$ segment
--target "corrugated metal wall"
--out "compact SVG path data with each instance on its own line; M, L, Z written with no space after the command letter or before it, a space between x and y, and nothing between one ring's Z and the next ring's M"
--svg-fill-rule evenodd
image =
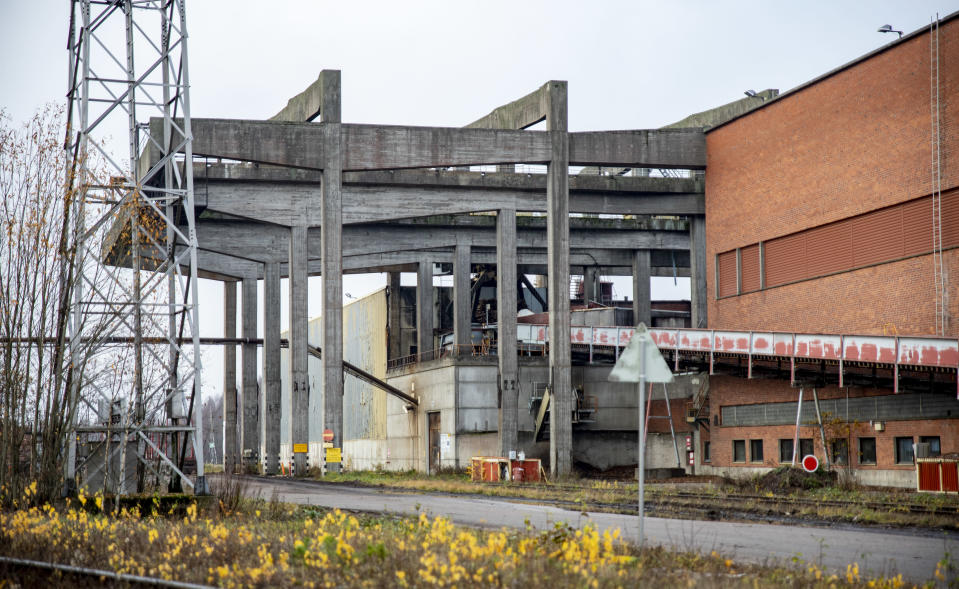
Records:
M819 400L820 408L824 421L837 417L847 421L867 422L871 420L889 421L917 419L935 419L959 416L959 401L950 395L916 394L900 394L896 395ZM721 407L722 426L744 426L787 425L795 423L797 406L796 402L727 406ZM804 398L800 420L802 424L817 423L814 404L810 398ZM812 397L807 391L806 397Z
M815 277L931 252L932 248L932 197L925 197L826 225L769 240L764 245L764 269L759 267L758 243L741 248L742 264L741 272L743 293L758 290L760 272L765 271L765 287L773 287ZM959 246L959 190L942 194L942 247L947 248ZM736 250L718 254L719 276L719 297L736 295Z
M344 359L385 381L387 358L386 326L387 322L387 311L386 292L385 288L343 307ZM344 383L344 439L386 439L386 393L354 377L346 376Z

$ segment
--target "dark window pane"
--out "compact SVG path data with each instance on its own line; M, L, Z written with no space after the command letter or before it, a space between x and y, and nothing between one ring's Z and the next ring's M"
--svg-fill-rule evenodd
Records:
M938 436L921 436L919 441L922 443L929 443L930 456L941 456L940 437Z
M830 454L832 463L838 465L848 465L848 443L846 439L834 439L830 441Z
M780 439L780 463L784 463L791 462L793 458L794 439Z
M733 462L746 462L745 449L745 440L733 440Z
M703 462L711 462L710 451L710 441L703 441Z
M876 439L872 437L868 438L859 438L859 464L876 464Z
M897 464L909 464L913 463L914 456L913 439L912 437L897 437L895 440L895 456Z
M800 438L800 448L799 457L800 459L805 456L814 454L814 449L813 442L812 438Z
M750 440L750 462L763 462L763 440Z

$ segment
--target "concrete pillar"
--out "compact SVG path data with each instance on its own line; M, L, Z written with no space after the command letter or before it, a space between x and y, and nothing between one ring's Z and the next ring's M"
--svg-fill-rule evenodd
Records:
M224 406L224 431L223 450L224 472L229 474L236 473L237 455L237 384L236 363L237 351L235 345L224 345L223 349L224 359L224 377L223 384ZM237 286L235 281L224 281L224 338L236 338L237 310Z
M401 272L388 272L388 295L387 299L388 309L388 324L389 328L388 349L388 359L394 359L406 355L406 351L402 347L402 308L400 291L401 287Z
M241 445L243 469L250 470L257 469L259 443L258 434L258 426L257 344L245 343L242 347L241 367L242 383ZM241 285L242 295L241 317L242 321L242 338L253 339L257 338L257 275L243 276Z
M547 124L551 145L551 156L547 172L547 226L549 327L551 400L550 429L550 471L553 476L570 474L572 465L572 424L573 396L571 378L570 314L569 293L569 194L568 185L569 143L567 129L567 85L565 81L549 81L547 92Z
M471 246L468 241L461 239L456 242L453 273L454 277L453 289L454 309L454 341L458 346L462 346L461 351L465 351L465 347L471 344L472 323L471 294L471 266L470 262Z
M327 70L322 73L326 76L323 88L336 87L336 92L325 93L321 108L325 161L321 182L321 221L322 225L321 244L322 270L322 360L323 422L324 428L333 431L333 447L343 448L343 397L344 393L343 372L343 325L342 302L343 295L342 260L342 167L340 103L340 72ZM339 471L341 463L327 463L326 472Z
M291 440L295 470L295 474L301 476L305 474L308 467L309 419L308 335L308 277L307 226L304 224L291 227L289 250L289 334L291 401Z
M424 259L419 262L417 272L416 311L417 325L417 353L422 354L433 349L434 314L433 293L433 265L431 261Z
M600 303L602 298L600 279L600 268L593 266L584 266L584 303L588 306L589 302L595 302Z
M650 328L652 319L651 312L651 273L650 250L634 250L632 265L633 285L633 305L634 317L633 324L637 325L641 322Z
M518 428L518 405L517 330L516 320L517 306L517 268L516 249L517 243L515 210L504 209L497 212L497 247L496 251L497 269L497 339L500 395L499 434L500 455L507 456L510 450L517 450Z
M279 470L279 464L281 429L281 377L280 350L281 322L280 265L276 262L269 262L265 264L264 281L264 323L263 332L264 336L263 355L263 391L260 414L261 424L261 460L264 466L264 474L275 475Z
M690 248L691 284L691 315L693 328L704 328L708 326L707 314L708 302L706 282L706 230L705 217L700 215L690 216Z

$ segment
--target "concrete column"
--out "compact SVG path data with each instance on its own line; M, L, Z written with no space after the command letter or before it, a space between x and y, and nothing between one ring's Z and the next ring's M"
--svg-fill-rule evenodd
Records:
M258 455L259 446L258 429L257 350L257 345L245 342L242 346L242 392L241 439L242 462L245 470L255 470L259 462ZM242 293L242 337L254 340L257 336L257 275L243 276L241 285Z
M691 284L691 315L693 328L704 328L708 326L707 314L708 302L706 282L706 228L704 215L690 216L690 248Z
M389 328L388 351L388 359L394 359L406 355L406 351L402 347L402 323L403 325L401 298L400 292L401 286L401 272L388 272L388 296L387 300L388 308L388 322Z
M567 85L565 81L549 81L547 95L547 127L551 143L551 157L547 172L547 223L549 327L551 400L550 429L550 471L553 476L570 474L572 465L572 425L573 395L571 381L570 313L569 294L569 192L568 185L569 143L567 131Z
M307 225L294 225L291 229L289 249L289 334L291 401L291 441L296 475L303 476L307 469L309 434L309 386L308 363L308 279Z
M649 250L635 250L632 264L633 286L633 305L634 317L633 324L637 325L641 322L651 328L651 266Z
M260 414L261 424L261 459L264 466L264 474L275 475L279 470L279 464L281 429L281 381L280 348L281 323L280 265L276 262L269 262L265 264L264 281L264 322L263 369L263 391Z
M225 345L223 349L224 353L224 379L223 384L224 406L224 431L223 450L224 472L229 474L236 473L237 455L237 379L236 363L237 351L235 345ZM224 338L236 338L237 310L237 286L235 281L224 281Z
M432 350L434 346L433 342L434 318L432 262L424 259L419 262L417 272L416 311L417 323L417 353L422 354Z
M342 302L343 295L342 260L342 164L339 90L332 95L324 95L324 102L321 108L325 161L321 182L321 220L322 224L321 245L322 267L322 362L323 420L324 428L333 431L333 447L343 448L343 325ZM335 84L338 90L340 80L339 72L326 71L327 77L323 85ZM326 472L339 471L341 463L327 463Z
M471 246L468 241L461 239L456 242L453 273L454 277L453 289L454 309L454 340L457 346L469 346L471 342L472 311L471 306L471 266L470 262Z
M500 395L499 434L500 455L507 456L510 450L517 450L518 428L518 408L517 327L516 323L517 303L516 217L515 210L504 209L497 212L497 247L496 251L497 269L497 339Z
M587 307L590 301L601 302L602 297L600 279L600 268L593 266L584 266L584 301Z

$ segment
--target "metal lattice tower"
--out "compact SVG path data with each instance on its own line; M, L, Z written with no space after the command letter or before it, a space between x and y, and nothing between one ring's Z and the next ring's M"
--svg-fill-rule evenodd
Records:
M168 478L188 484L198 493L206 492L202 446L200 343L198 326L197 255L194 203L186 18L184 0L72 0L70 17L67 131L68 183L75 263L64 271L64 285L74 285L70 303L69 352L75 376L70 385L72 415L65 469L68 490L77 479L77 435L88 434L105 446L102 463L104 487L115 456L120 455L118 494L133 490L125 470L128 449L138 455L136 488L142 490L146 471L158 482ZM192 445L197 474L195 482L182 472L187 443ZM128 160L116 156L111 141L124 136L128 139ZM121 243L122 259L106 256Z

